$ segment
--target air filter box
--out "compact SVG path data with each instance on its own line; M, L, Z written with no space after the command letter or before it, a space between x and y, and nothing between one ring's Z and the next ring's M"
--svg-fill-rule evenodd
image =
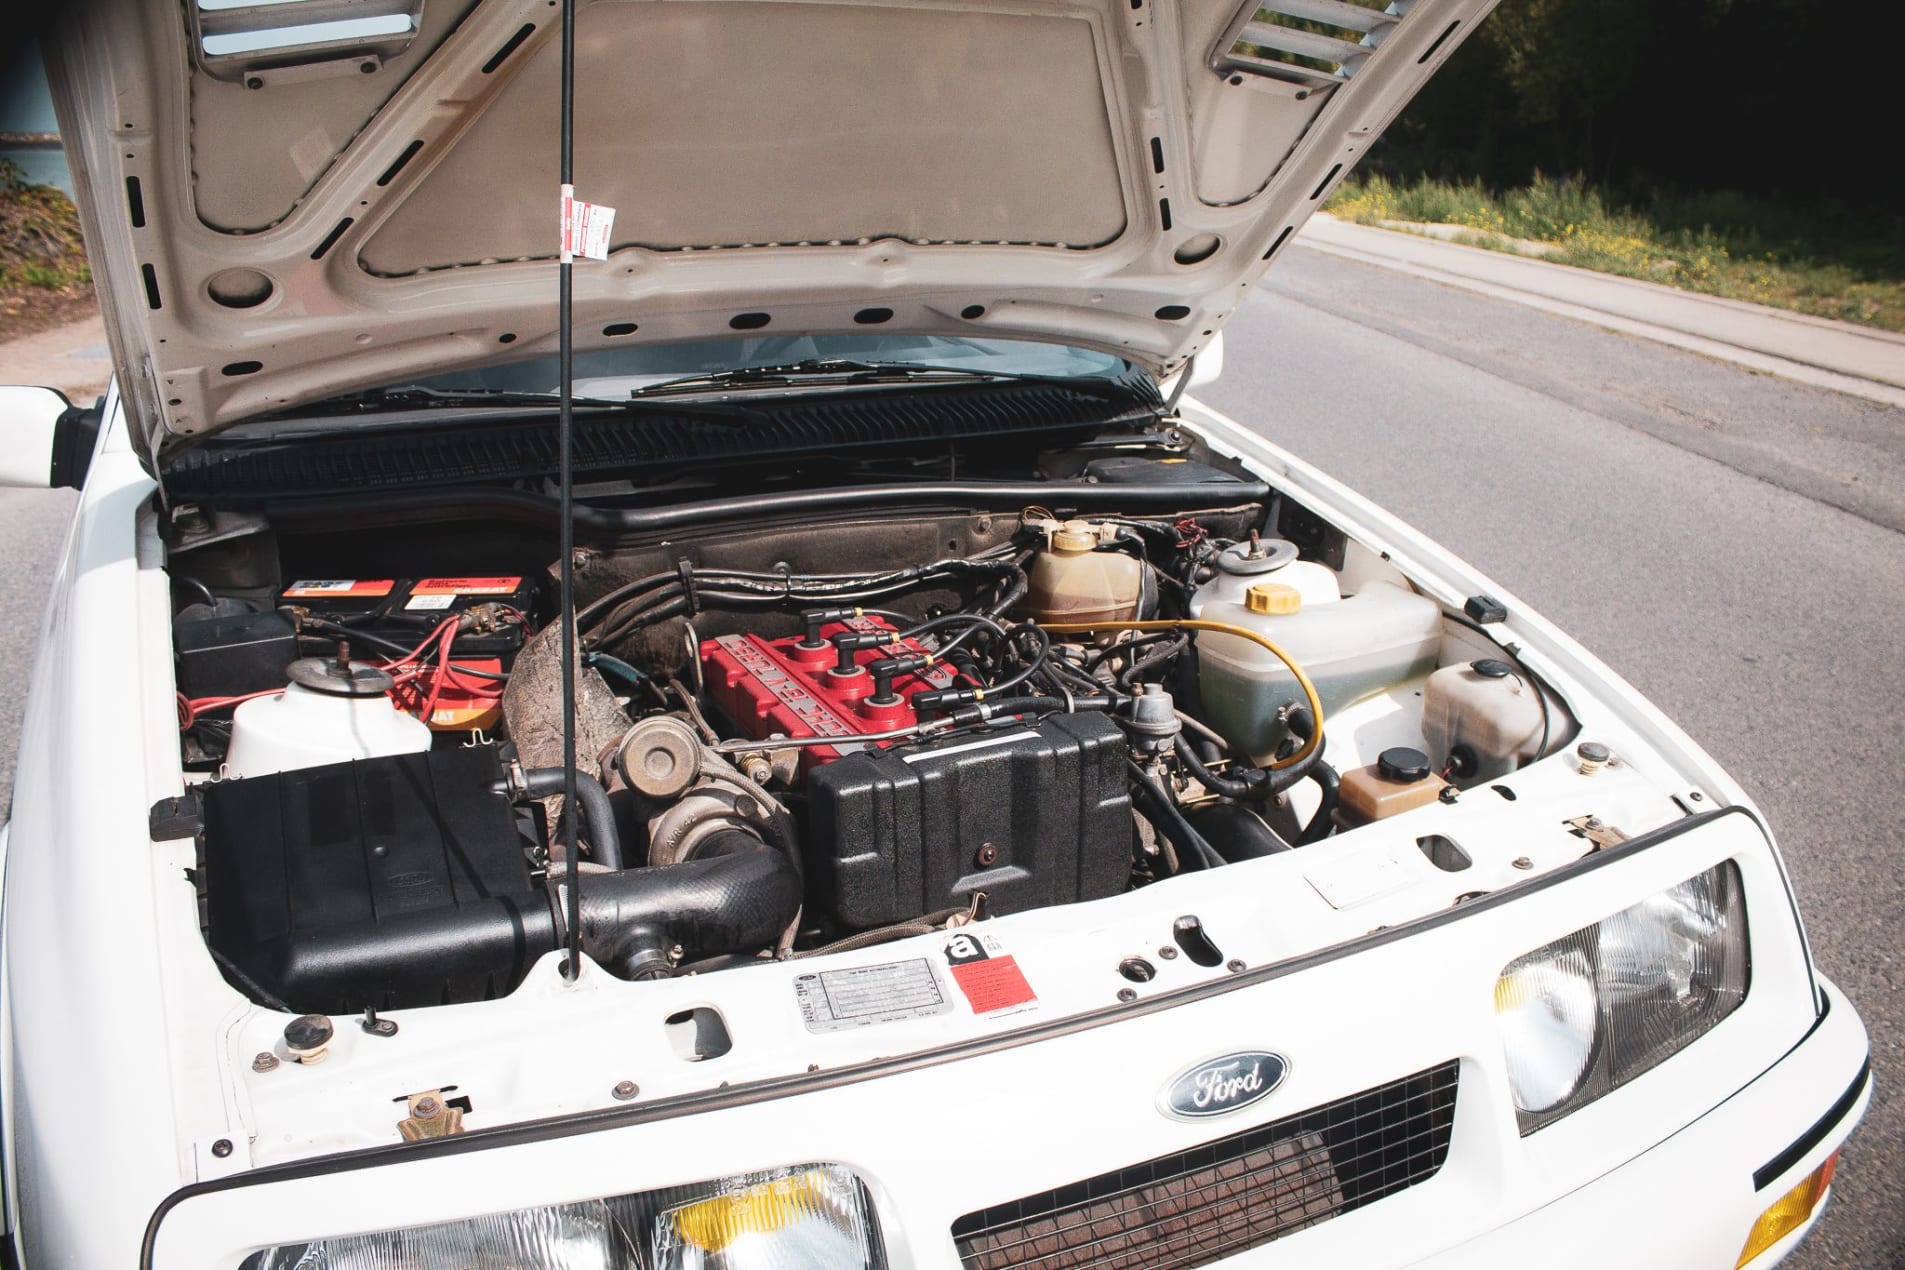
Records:
M331 1014L474 1001L504 995L520 982L535 959L559 942L547 892L529 873L516 813L505 795L490 789L502 772L493 746L457 747L204 784L204 867L208 944L226 964L295 1011Z
M1125 767L1127 745L1119 728L1102 714L1078 712L979 736L963 735L913 747L852 752L810 773L809 895L848 928L863 929L896 923L970 901L975 892L986 892L988 912L1002 914L1116 895L1125 889L1130 878L1133 825Z

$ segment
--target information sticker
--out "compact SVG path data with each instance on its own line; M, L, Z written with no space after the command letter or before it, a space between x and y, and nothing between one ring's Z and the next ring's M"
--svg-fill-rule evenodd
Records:
M953 1003L927 958L799 975L794 984L801 1016L809 1032L824 1033L945 1014L953 1011Z
M607 260L615 208L575 199L573 186L565 185L561 187L561 235L560 260L567 261L576 256L599 260Z
M394 586L394 580L377 580L337 579L333 580L298 580L282 593L284 598L339 598L356 596L381 597L389 594Z
M953 979L975 1015L992 1016L1026 1011L1037 1007L1037 997L1014 957L1006 952L997 937L963 932L954 936L944 949Z

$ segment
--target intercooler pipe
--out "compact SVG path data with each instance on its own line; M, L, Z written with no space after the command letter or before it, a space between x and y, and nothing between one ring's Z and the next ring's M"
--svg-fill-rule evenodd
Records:
M591 849L591 861L608 869L621 870L624 864L615 817L606 790L594 777L578 772L575 777L575 798L587 827L586 839ZM521 785L521 795L534 798L562 795L564 788L564 772L561 767L524 770Z
M702 842L695 857L675 864L585 875L580 891L581 948L594 960L625 980L668 977L681 962L773 947L796 916L802 901L801 877L791 858L759 837L739 828L717 831Z

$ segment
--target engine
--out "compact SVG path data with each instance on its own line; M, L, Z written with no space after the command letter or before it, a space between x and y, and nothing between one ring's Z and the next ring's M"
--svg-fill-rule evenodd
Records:
M1342 541L1303 535L1301 509L1283 506L1291 540L1255 506L1193 516L1060 521L1029 512L1004 540L954 555L859 571L764 562L753 544L710 542L666 561L638 552L591 571L576 618L583 659L574 669L578 769L569 782L561 766L562 676L550 586L520 576L297 580L264 593L209 595L179 610L177 640L183 761L206 777L195 789L206 939L228 979L258 1000L298 1011L338 1012L478 1000L512 992L538 959L576 938L593 961L630 980L699 972L892 939L990 917L1080 903L1324 839L1529 762L1560 739L1543 692L1511 658L1439 668L1446 614L1379 562L1365 562L1354 594L1343 594ZM1325 718L1354 701L1389 691L1427 705L1433 756L1397 748L1339 773L1322 759ZM578 927L572 932L566 844L579 850Z

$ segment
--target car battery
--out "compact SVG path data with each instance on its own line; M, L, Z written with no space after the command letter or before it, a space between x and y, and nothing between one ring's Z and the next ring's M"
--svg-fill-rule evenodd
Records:
M887 658L926 658L930 650L914 640L897 637L894 626L881 617L862 615L820 625L816 641L795 635L771 640L755 634L724 635L703 644L701 654L706 691L721 712L744 734L757 740L782 735L794 738L839 737L840 744L803 747L803 767L811 769L868 746L854 738L910 726L917 720L908 698L914 692L960 686L965 681L952 667L932 661L891 677L891 691L883 696L871 667ZM832 640L847 632L866 637L868 644L843 657Z
M374 651L388 653L390 643L413 649L448 617L485 605L497 605L530 616L537 595L534 580L518 576L470 576L409 579L308 579L295 581L280 593L279 604L383 641ZM453 647L458 658L497 657L506 665L521 648L527 633L524 622L499 622L460 631ZM310 630L310 634L343 635L334 631Z

